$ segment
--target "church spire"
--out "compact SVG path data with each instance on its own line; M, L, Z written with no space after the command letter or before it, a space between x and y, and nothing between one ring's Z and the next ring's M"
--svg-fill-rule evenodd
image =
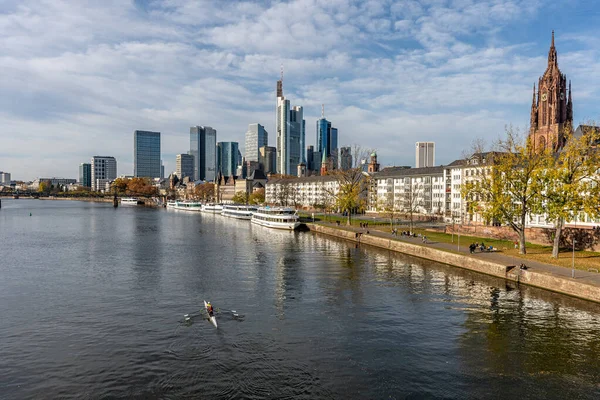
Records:
M548 55L548 62L549 66L552 64L557 64L557 55L556 51L555 44L554 30L552 30L552 35L551 44Z
M534 82L533 89L532 104L531 109L530 122L530 126L533 128L537 128L538 123L537 118L538 114L538 110L536 102L536 86Z

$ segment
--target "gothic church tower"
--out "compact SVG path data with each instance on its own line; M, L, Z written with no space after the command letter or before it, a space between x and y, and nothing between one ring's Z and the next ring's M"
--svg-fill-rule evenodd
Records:
M554 42L554 31L552 31L552 37L550 49L548 55L548 65L543 75L539 80L536 95L536 88L534 83L532 105L531 109L530 136L535 149L541 149L550 148L557 152L565 145L565 131L572 129L573 115L571 88L570 81L567 94L567 82L566 75L562 74L558 66L557 54Z

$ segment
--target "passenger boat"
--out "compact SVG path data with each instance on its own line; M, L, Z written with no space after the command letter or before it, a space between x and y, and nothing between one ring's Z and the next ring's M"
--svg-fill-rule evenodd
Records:
M253 213L257 211L258 207L250 205L234 204L224 204L221 214L226 217L248 220L252 218Z
M145 202L136 198L121 198L121 205L143 205L144 203Z
M203 212L212 213L221 213L223 209L223 205L221 204L211 203L207 203L202 206L202 210Z
M200 212L202 209L202 203L198 202L190 201L176 201L172 202L168 202L167 204L167 208L175 209L180 210L191 211Z
M254 212L251 221L252 223L263 226L272 228L290 230L296 230L300 225L299 218L295 209L287 207L271 207L267 206L258 208L256 212Z

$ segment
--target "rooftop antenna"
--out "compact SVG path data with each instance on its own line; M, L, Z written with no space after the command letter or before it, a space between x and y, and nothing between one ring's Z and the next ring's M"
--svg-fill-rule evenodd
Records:
M281 65L281 81L283 82L284 69L283 62Z
M321 114L323 120L324 118L324 104L322 104L322 116Z

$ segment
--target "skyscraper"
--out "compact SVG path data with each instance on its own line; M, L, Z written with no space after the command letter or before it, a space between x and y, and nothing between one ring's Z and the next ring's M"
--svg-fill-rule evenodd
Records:
M277 82L277 101L276 118L277 140L276 144L277 152L277 172L281 174L295 174L297 170L297 165L305 160L304 154L305 132L305 122L303 118L303 108L299 106L290 107L290 101L283 96L283 91L282 80Z
M83 186L89 188L91 188L92 181L91 180L91 164L89 163L81 163L79 167L79 183Z
M133 173L134 177L138 177L161 178L161 151L160 132L145 131L137 130L134 133L134 169Z
M276 165L277 157L277 148L269 146L264 146L259 149L260 159L259 161L262 169L265 175L271 173L271 174L276 173L277 169L277 163Z
M435 148L434 142L416 142L416 163L415 167L417 168L430 167L434 167L435 157L435 152L434 148Z
M259 161L259 148L264 146L268 146L268 133L261 124L253 123L248 125L248 130L245 137L245 161Z
M189 154L178 154L176 157L176 174L179 179L182 180L186 177L189 177L193 182L194 178L194 157Z
M196 126L190 128L190 153L194 158L194 180L215 181L217 169L217 162L216 139L217 131L211 127L205 126Z
M231 176L235 176L237 168L238 162L238 150L239 146L238 142L219 142L217 145L218 169L221 173L221 175L228 177ZM258 160L254 161L258 163Z
M325 155L327 159L331 159L332 168L337 168L338 162L338 130L331 125L333 124L324 117L324 106L322 109L322 115L321 119L317 120L316 128L316 144L317 146L315 150Z
M340 169L343 170L348 170L352 169L353 160L350 147L341 147L340 150Z
M117 163L115 158L107 156L93 156L91 160L91 184L93 192L94 191L104 190L104 184L117 178Z
M314 146L311 145L307 147L306 154L306 162L307 170L309 171L313 171L314 169Z

